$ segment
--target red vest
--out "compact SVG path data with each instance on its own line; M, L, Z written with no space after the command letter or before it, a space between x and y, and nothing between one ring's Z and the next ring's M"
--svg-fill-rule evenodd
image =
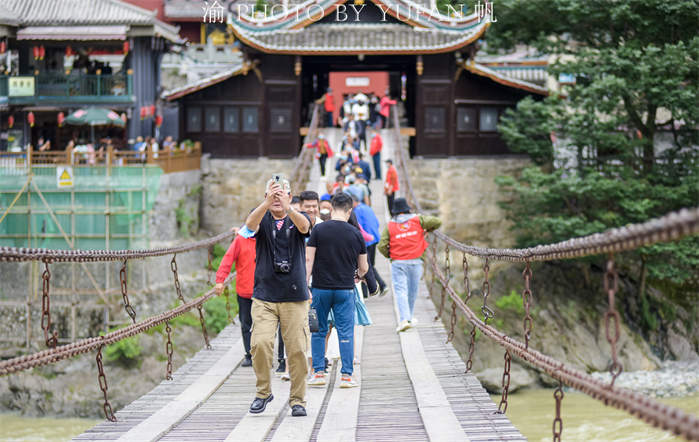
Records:
M333 112L334 110L334 104L333 95L329 93L326 93L325 98L324 107L326 112Z
M392 221L388 222L389 238L389 249L391 259L398 260L407 260L420 258L428 246L424 233L425 232L421 225L419 216L415 215L404 223L399 223Z

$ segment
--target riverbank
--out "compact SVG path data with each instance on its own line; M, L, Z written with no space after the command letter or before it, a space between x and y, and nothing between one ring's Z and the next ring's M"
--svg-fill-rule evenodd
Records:
M615 386L626 388L638 393L657 398L674 398L691 396L699 394L699 361L690 362L680 361L664 361L658 370L646 371L622 372L615 382ZM606 382L610 382L612 376L607 372L596 372L591 375ZM699 410L699 404L694 411Z
M0 440L7 442L18 442L22 441L43 442L56 442L69 440L85 431L101 421L92 419L33 417L26 417L13 414L0 414Z

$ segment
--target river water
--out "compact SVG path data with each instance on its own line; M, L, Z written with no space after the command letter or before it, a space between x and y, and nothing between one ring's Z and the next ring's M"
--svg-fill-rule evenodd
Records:
M562 403L563 432L562 437L564 441L670 441L681 440L668 433L653 428L626 413L604 405L580 393L567 392ZM0 441L66 441L88 429L101 421L90 419L27 418L4 413L0 418ZM507 414L515 426L531 441L550 441L552 437L552 424L554 409L553 390L543 389L517 391L509 397ZM694 414L699 414L699 394L690 397L663 399L659 400ZM499 402L500 396L492 396L495 403Z

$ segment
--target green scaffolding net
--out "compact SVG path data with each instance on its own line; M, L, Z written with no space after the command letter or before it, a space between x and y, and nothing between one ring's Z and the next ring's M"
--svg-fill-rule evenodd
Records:
M74 166L67 171L60 166L34 166L30 169L13 163L13 167L0 167L0 217L5 216L0 223L0 245L5 246L50 248L55 249L124 249L147 248L149 244L149 214L157 197L162 169L157 166L144 165L107 167L103 166ZM72 187L59 187L59 182L65 184L72 181Z

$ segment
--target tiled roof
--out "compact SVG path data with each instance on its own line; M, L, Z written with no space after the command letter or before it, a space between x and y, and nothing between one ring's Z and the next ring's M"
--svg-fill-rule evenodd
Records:
M7 25L16 25L20 22L19 15L11 9L7 8L9 7L3 3L0 3L0 25L6 24Z
M343 53L347 54L396 53L432 53L447 52L463 46L478 38L485 29L486 25L473 27L467 32L462 31L430 30L420 29L402 24L370 23L317 24L302 29L265 32L252 32L244 30L234 25L234 31L243 42L264 52L277 53L310 54Z
M180 87L163 92L162 98L166 100L171 101L221 82L239 74L243 73L243 66L242 57L240 57L233 66L233 67L224 71L215 74L209 77L198 80Z
M477 63L470 61L463 62L463 67L471 73L489 78L498 83L511 87L542 95L549 95L548 89L539 85L526 81L508 76L502 73Z
M156 34L172 40L178 39L177 34L179 29L156 19L156 11L148 11L139 7L117 0L2 0L2 4L19 18L18 26L42 26L109 25L154 26Z

